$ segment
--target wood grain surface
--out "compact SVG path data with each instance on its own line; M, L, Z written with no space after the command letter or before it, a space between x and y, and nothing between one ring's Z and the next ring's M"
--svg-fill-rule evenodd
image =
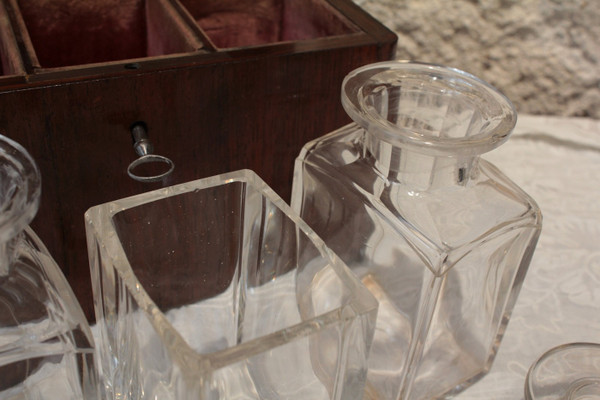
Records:
M349 34L228 49L214 49L209 39L200 37L208 47L187 53L92 64L47 68L32 63L31 48L27 46L27 32L19 31L18 10L14 8L14 0L3 3L11 16L26 73L0 76L0 132L16 140L29 150L41 169L43 182L41 207L32 225L63 270L88 317L92 320L93 308L83 217L84 212L91 206L165 186L244 168L252 169L288 202L290 194L294 159L304 144L349 122L339 101L342 78L357 66L393 58L397 37L349 0L330 0L327 4L358 28ZM173 174L163 182L146 184L133 181L126 173L127 167L136 157L132 145L130 125L137 121L145 122L155 153L171 158L176 165ZM202 30L195 26L187 30L202 35ZM193 22L185 12L180 22ZM186 9L173 2L175 11Z

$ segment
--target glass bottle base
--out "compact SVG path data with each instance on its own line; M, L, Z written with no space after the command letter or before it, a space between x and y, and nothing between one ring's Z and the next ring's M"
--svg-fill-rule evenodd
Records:
M571 343L556 347L546 352L533 364L528 373L525 385L525 399L530 400L600 400L600 344L592 343Z

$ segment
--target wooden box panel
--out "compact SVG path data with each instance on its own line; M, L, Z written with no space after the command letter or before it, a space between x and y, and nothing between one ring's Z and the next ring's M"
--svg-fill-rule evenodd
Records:
M339 100L342 78L359 65L393 58L396 36L348 0L306 0L305 15L295 9L293 22L287 11L300 0L272 2L277 8L278 21L288 21L289 31L264 39L250 26L251 32L218 39L225 26L219 28L214 16L191 1L130 1L140 8L136 13L144 31L135 41L142 52L119 52L116 59L107 52L97 59L60 54L42 54L43 37L35 37L32 17L25 15L26 0L5 0L0 8L0 25L3 74L0 78L0 132L18 141L29 150L40 166L43 184L41 208L32 226L47 246L63 270L88 316L93 314L83 215L90 206L157 188L243 168L251 168L285 199L289 200L294 160L303 144L348 122ZM128 165L137 157L132 147L131 124L137 121L144 121L156 153L171 158L176 165L173 174L161 182L148 184L134 181L126 173ZM298 15L312 22L301 27ZM91 53L91 57L101 54L99 50ZM243 42L254 34L254 41Z

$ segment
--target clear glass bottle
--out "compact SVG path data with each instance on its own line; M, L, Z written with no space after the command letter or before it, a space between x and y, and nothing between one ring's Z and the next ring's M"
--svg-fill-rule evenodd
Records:
M24 148L10 139L0 135L0 399L36 400L41 399L94 399L99 398L92 335L83 313L62 273L40 240L28 226L37 212L40 196L40 175L36 165Z
M180 184L95 206L86 212L86 225L98 334L97 346L105 391L110 397L125 400L361 400L367 372L367 357L374 330L378 304L373 296L323 243L254 172L243 170Z
M541 213L534 201L492 165L480 158L480 154L495 148L507 139L516 122L516 113L510 101L488 84L462 71L434 65L393 61L368 65L350 73L343 82L342 102L353 123L305 145L296 161L291 206L343 260L381 302L370 357L366 399L417 399L442 398L461 391L485 374L491 366L524 278L541 229Z

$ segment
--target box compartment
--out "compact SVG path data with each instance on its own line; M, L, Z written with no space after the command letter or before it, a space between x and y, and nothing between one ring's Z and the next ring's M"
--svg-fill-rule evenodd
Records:
M55 0L48 1L10 0L15 11L15 19L22 18L26 31L22 32L33 67L52 68L165 55L179 53L192 52L205 47L200 37L179 14L168 0L131 0L85 1Z
M237 1L205 0L180 0L181 3L214 44L219 48L231 48L249 46L255 46L279 42L307 40L359 32L358 28L333 7L323 0L309 0L305 1L289 0L241 0Z

